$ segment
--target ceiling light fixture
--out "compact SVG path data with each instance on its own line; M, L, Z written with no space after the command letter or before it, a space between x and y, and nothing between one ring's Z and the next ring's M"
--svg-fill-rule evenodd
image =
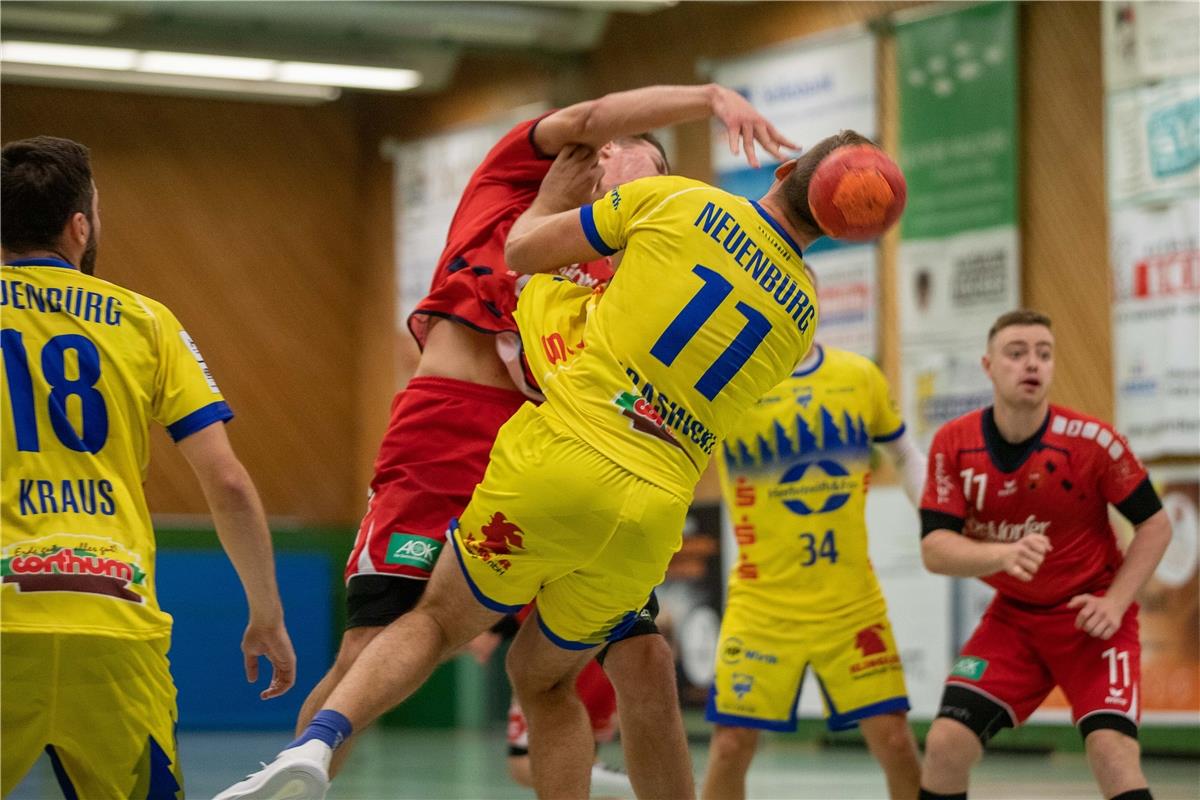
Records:
M127 85L137 84L141 75L146 85L163 87L182 86L178 81L162 80L166 76L183 76L200 79L219 79L226 92L236 87L237 82L246 82L248 93L258 94L268 84L330 88L352 88L382 91L402 91L420 86L423 78L418 71L355 65L300 62L204 54L55 44L21 41L0 43L0 61L4 61L4 73L13 77L50 77L46 72L29 68L34 65L78 69L73 80L116 83Z

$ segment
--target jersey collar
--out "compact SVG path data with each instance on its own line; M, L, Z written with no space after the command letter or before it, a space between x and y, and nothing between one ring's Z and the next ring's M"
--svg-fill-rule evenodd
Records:
M754 208L785 241L803 259L803 252L801 248L777 220L776 220L756 201L752 200L750 202Z
M5 263L5 266L19 267L36 266L44 266L65 268L74 270L77 267L64 260L51 257L38 257L32 258L16 259Z
M1011 473L1020 468L1040 447L1041 441L1048 427L1052 415L1051 409L1047 409L1046 417L1039 429L1032 436L1020 443L1009 443L1002 437L994 418L994 406L986 407L981 416L982 433L988 454L993 465L1002 472Z
M804 377L810 375L816 371L823 363L825 355L823 348L819 343L815 343L813 346L817 354L816 360L809 366L802 369L798 369L792 373L793 377Z

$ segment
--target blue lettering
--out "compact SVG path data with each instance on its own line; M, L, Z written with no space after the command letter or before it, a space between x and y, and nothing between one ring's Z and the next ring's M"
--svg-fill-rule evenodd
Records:
M121 317L121 303L117 298L109 297L106 306L105 322L109 325L114 326L120 325Z
M47 480L37 480L39 500L41 507L41 513L57 513L57 503L54 496L54 488L52 482Z
M32 514L36 514L37 510L32 501L32 491L34 484L33 480L24 479L20 479L19 497L20 513L23 515Z
M708 202L702 210L693 225L697 227L702 227L705 233L709 233L717 218L717 214L724 210L716 206L713 202Z
M88 291L87 294L83 317L84 321L99 321L101 316L101 303L103 298L97 293ZM93 317L93 310L95 313Z
M732 255L747 237L746 233L742 230L738 224L735 224L733 228L725 238L723 244L724 249Z
M96 504L95 481L87 481L86 491L84 491L85 487L83 481L81 481L81 490L80 492L83 505L83 512L93 516L96 512Z
M100 513L111 517L115 512L115 502L112 496L113 484L107 480L99 480L99 488L102 501L100 507Z
M776 289L774 293L774 298L778 304L786 306L793 293L796 291L798 285L795 280L789 276L785 276L784 280Z
M722 214L715 228L710 234L715 241L719 241L724 231L728 228L729 224L732 220L732 215L727 211Z
M761 282L762 288L769 292L773 291L778 281L783 275L782 271L773 264L770 264Z
M735 257L736 262L745 269L744 259L751 248L756 246L752 239L747 236L741 247Z
M18 290L22 288L23 285L14 281L11 285L11 303L14 308L23 310L27 308L27 306L23 305L20 300L20 293Z
M62 312L62 297L63 293L61 289L56 287L51 287L46 289L46 300L48 309L52 312Z
M62 508L63 513L73 512L78 514L79 506L75 499L75 494L72 488L71 481L65 479L62 483L62 490L61 494ZM81 490L85 482L81 481Z

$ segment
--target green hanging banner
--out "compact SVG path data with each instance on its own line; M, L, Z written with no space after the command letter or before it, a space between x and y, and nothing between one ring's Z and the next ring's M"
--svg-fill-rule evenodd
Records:
M1000 314L1019 305L1019 240L1017 228L1017 5L1010 3L987 3L916 19L897 25L897 79L900 85L900 162L908 183L908 204L902 220L898 284L902 352L908 384L904 390L907 417L919 439L927 441L937 426L990 400L992 387L976 365L989 324Z

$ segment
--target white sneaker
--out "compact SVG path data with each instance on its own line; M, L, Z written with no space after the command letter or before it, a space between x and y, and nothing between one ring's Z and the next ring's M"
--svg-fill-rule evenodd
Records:
M628 775L622 770L607 765L602 762L596 762L593 766L591 772L591 788L593 796L605 796L618 795L624 797L633 797L633 790Z
M263 769L250 775L244 780L219 793L213 800L324 800L329 784L328 770L333 750L320 740L311 740L302 745L284 750L269 764L264 764Z

